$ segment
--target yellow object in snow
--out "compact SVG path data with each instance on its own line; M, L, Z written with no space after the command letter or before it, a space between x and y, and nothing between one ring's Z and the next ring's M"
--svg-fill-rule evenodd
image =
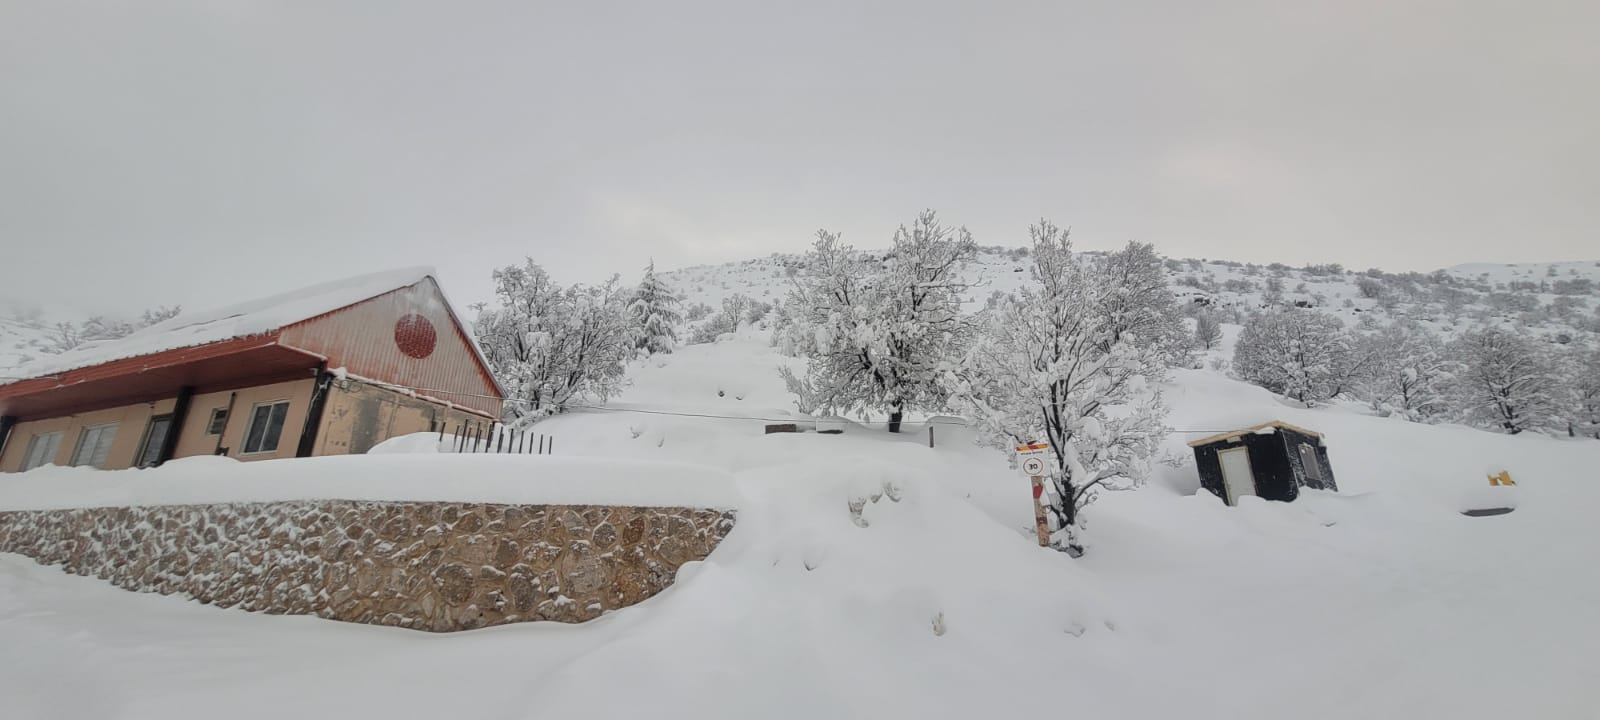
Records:
M1513 486L1517 484L1512 480L1508 471L1503 471L1497 475L1492 475L1488 476L1488 481L1491 486Z

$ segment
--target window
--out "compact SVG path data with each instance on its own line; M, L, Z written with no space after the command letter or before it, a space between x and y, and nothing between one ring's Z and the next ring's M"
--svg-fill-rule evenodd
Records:
M1299 443L1298 448L1304 476L1308 481L1318 486L1322 484L1321 466L1315 448L1306 443Z
M110 423L86 427L82 430L70 464L74 466L89 466L99 468L104 467L118 427L116 423Z
M273 452L277 450L288 406L288 401L271 402L253 406L242 453L246 454Z
M155 466L160 460L160 456L170 431L173 418L172 414L152 416L146 431L137 462L137 466L142 468Z
M214 436L221 435L225 428L228 414L227 408L217 408L212 410L207 426L206 434Z
M48 464L53 463L60 446L62 432L36 433L29 441L21 470L25 471Z

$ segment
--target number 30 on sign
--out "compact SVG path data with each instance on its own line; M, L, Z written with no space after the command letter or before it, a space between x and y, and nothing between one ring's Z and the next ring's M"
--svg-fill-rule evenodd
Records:
M1022 460L1021 467L1025 474L1037 477L1045 474L1046 465L1044 457L1049 448L1048 443L1037 442L1018 445L1015 449L1018 455Z

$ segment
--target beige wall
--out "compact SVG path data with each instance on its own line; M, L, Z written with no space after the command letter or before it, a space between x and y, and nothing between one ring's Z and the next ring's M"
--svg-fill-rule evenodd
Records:
M220 438L206 433L213 410L227 408L232 395L232 411L219 443L229 457L247 461L295 457L315 386L315 379L307 379L193 396L175 447L174 458L216 454ZM438 421L453 429L461 422L487 427L489 419L384 388L352 380L334 380L330 388L312 455L358 454L391 437L433 429ZM62 441L54 464L67 466L84 427L114 422L119 424L104 470L133 467L151 415L171 413L176 399L151 402L63 417L18 423L13 429L0 460L0 472L19 472L30 440L35 434L62 431ZM241 450L254 405L286 400L290 403L277 449L273 452L245 454Z
M117 423L114 439L105 465L106 469L132 468L151 416L172 412L175 402L172 398L151 403L144 403L48 419L18 423L12 430L0 461L0 471L13 472L20 470L30 440L35 435L58 431L62 433L60 444L54 463L58 465L68 465L84 428L109 423Z
M221 440L221 447L228 449L227 456L242 460L257 460L295 456L315 383L313 378L220 392L199 394L193 398L173 457L185 457L214 454L218 446L218 436L206 433L212 410L229 407L229 396L234 396L232 410ZM242 454L244 437L253 407L258 404L282 400L290 401L277 451L268 453Z
M384 388L353 380L337 381L331 386L313 455L331 455L363 453L373 445L393 437L436 429L434 422L442 422L451 429L463 421L488 426L488 418L451 408Z
M195 395L178 437L174 458L213 454L218 446L218 437L206 433L212 410L227 407L230 395L236 395L231 416L222 439L230 457L245 460L295 457L315 380L307 379L235 390ZM61 430L63 436L54 464L68 466L83 428L113 422L119 424L104 469L123 469L133 467L151 416L171 413L176 403L175 397L151 403L143 403L55 418L18 423L13 429L0 460L0 472L15 472L21 469L30 439L38 434ZM271 453L241 454L242 445L251 410L255 404L280 400L290 401L278 447Z

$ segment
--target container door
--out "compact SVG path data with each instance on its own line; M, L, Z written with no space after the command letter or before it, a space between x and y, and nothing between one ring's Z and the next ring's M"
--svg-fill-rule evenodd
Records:
M1257 495L1256 487L1248 454L1248 449L1243 447L1219 451L1219 458L1230 505L1236 505L1239 497Z

